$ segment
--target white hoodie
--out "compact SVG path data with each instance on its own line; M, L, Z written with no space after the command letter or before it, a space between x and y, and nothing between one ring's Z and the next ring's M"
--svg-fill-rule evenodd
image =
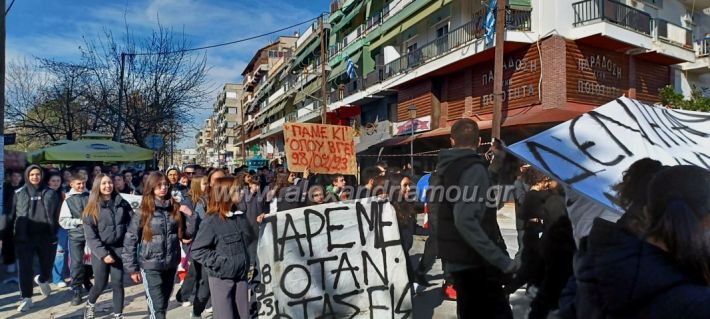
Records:
M66 201L67 198L80 193L71 189L67 194L66 192L66 197L62 205L60 210L59 223L61 227L67 230L71 230L82 226L83 222L80 218L74 218L72 214Z

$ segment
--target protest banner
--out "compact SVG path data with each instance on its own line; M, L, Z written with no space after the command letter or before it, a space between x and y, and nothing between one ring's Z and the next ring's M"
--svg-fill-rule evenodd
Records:
M621 213L621 209L613 204L615 193L610 187L620 182L624 171L634 162L647 157L661 162L665 165L695 165L710 169L710 113L685 111L647 105L635 100L622 97L571 120L508 147L509 151L549 176L570 186L581 193Z
M412 309L410 287L407 275L405 260L394 210L389 203L363 199L363 200L319 205L279 212L266 218L258 246L260 281L255 290L256 307L252 316L260 318L288 318L295 319L318 318L410 318Z
M308 168L311 172L329 174L339 173L354 176L357 172L355 153L355 145L353 139L353 128L345 126L304 123L285 123L284 128L285 149L289 170L293 172L301 172Z

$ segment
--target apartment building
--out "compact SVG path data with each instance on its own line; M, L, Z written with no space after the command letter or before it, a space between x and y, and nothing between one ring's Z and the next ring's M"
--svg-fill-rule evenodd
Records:
M318 21L300 35L280 38L257 52L243 73L244 79L242 100L246 115L243 127L249 156L259 154L270 160L281 156L283 151L282 127L285 122L321 122L321 88L324 80L327 88L327 123L353 126L356 130L357 150L360 155L408 153L410 143L418 153L448 147L451 123L463 117L475 119L488 139L492 125L494 41L486 41L485 23L489 1L444 0L334 0L323 22L326 26L328 76L322 80L320 70L320 35ZM507 6L504 37L504 84L502 138L511 143L583 113L623 95L651 103L659 102L659 88L669 85L689 96L692 87L710 87L710 0L509 0ZM432 169L436 157L422 157L414 163L421 169Z
M215 123L214 118L211 116L205 120L202 129L199 130L196 135L196 148L195 163L207 167L215 167L219 164L216 149L215 151L214 135Z
M214 104L215 130L215 148L218 158L218 162L219 166L223 166L232 167L236 166L241 159L241 144L237 137L237 133L242 121L241 98L242 92L242 84L231 84L229 83L224 85Z

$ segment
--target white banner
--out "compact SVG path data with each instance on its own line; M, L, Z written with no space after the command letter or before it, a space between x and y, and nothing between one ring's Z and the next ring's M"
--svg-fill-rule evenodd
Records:
M142 199L142 195L134 195L121 193L120 195L127 201L130 203L134 211L137 212L137 210L140 205Z
M710 169L710 113L685 111L647 105L635 100L622 97L580 116L513 145L507 149L549 176L565 183L581 193L611 208L621 211L611 202L616 193L610 188L621 181L622 174L633 162L646 157L657 160L666 165L690 164Z
M258 245L259 267L261 274L261 282L255 290L258 309L256 314L260 318L411 318L411 297L405 262L406 257L402 249L395 212L390 204L366 199L364 200L320 205L280 212L267 219Z

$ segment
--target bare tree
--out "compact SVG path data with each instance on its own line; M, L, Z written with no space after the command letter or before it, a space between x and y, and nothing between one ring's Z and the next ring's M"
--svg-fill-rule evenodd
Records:
M205 88L207 71L205 55L187 51L189 44L184 34L179 34L160 26L144 39L136 39L128 27L120 40L116 39L111 32L105 31L101 39L92 41L86 39L82 51L84 62L92 71L92 87L89 99L106 110L102 114L103 124L114 124L120 120L125 128L123 139L145 147L146 137L151 134L162 135L166 140L178 138L192 120L197 109L208 100L210 92ZM118 105L118 93L121 53L127 53L123 90L124 98L124 105ZM120 133L114 130L114 134Z
M44 59L22 60L9 62L6 81L7 85L6 116L11 126L29 133L35 138L49 142L61 139L71 139L88 131L93 118L87 115L88 105L81 99L86 87L85 78L86 70L83 66Z

